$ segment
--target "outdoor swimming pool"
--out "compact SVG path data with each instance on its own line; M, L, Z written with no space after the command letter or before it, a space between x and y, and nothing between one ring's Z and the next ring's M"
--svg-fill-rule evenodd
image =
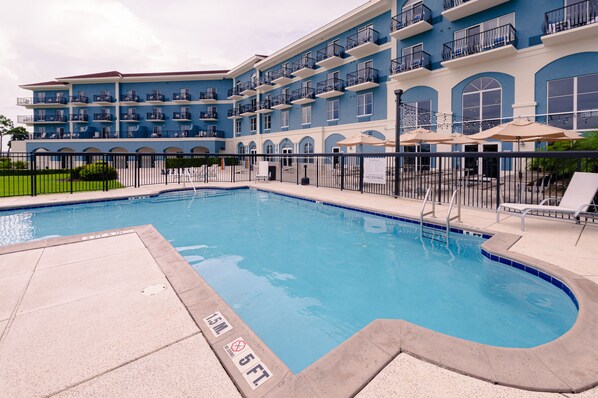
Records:
M535 346L554 340L571 328L577 317L577 307L562 290L538 277L487 259L480 251L481 238L454 234L449 248L440 243L420 239L417 225L254 190L212 190L166 194L153 198L43 208L0 213L0 244L4 245L58 235L69 235L152 223L291 370L297 373L323 356L373 320L379 318L402 319L442 333L490 345L522 348Z

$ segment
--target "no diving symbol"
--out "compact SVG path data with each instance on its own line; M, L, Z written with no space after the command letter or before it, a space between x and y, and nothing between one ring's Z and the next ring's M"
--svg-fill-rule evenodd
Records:
M236 353L238 353L244 350L246 346L246 342L243 340L237 340L231 344L231 350Z

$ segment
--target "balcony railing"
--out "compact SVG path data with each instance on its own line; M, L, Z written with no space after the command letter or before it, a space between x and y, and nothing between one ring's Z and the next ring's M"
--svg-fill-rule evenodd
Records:
M146 97L146 101L159 102L163 102L165 101L165 97L163 94L157 93L153 93L151 94L147 94Z
M218 115L216 111L210 111L206 112L200 112L200 118L201 120L212 119L218 119Z
M243 91L242 89L242 85L237 85L239 86L233 87L233 88L228 90L228 97L235 96L242 96L241 93Z
M123 121L139 121L140 119L140 115L136 113L122 113L120 119Z
M191 101L191 95L188 93L173 93L172 96L173 101Z
M589 0L573 4L557 9L545 13L544 30L544 35L556 33L595 23L598 23L598 3L594 0Z
M173 112L173 120L191 120L191 113L189 112Z
M131 94L121 95L121 102L140 102L140 96Z
M291 68L286 68L282 67L273 71L272 75L272 79L274 80L282 78L292 79L291 71Z
M52 96L50 97L33 97L33 103L36 104L61 105L60 104L64 105L68 103L68 101L67 97L61 96Z
M257 111L264 111L271 110L272 104L271 100L267 99L268 100L263 100L259 102L257 107Z
M152 113L147 113L147 120L160 121L164 121L165 119L165 114L163 113L150 112Z
M65 123L68 121L68 117L65 115L28 115L22 116L18 116L17 123L45 123L43 122L52 123Z
M432 16L431 10L426 6L422 4L419 4L399 14L392 18L391 23L391 32L397 31L419 22L425 21L431 24Z
M271 107L281 106L285 106L286 105L291 106L291 96L289 95L282 94L277 96L272 97L271 102Z
M114 102L113 96L105 94L100 94L102 95L94 95L93 97L93 101L95 102L99 102L110 103Z
M74 122L88 122L89 119L88 114L71 114L70 116L70 120Z
M236 108L229 109L228 112L228 117L239 117L241 112L239 107L234 107Z
M268 86L272 85L272 80L273 80L271 72L270 74L262 76L259 80L258 88L260 86Z
M93 115L93 120L96 121L113 121L114 119L114 115L111 114L97 113Z
M320 62L333 57L337 57L342 58L344 54L344 47L336 43L332 43L318 50L316 56L316 62Z
M345 85L344 79L337 78L328 79L320 82L317 85L316 93L317 95L335 91L341 92L344 91Z
M218 99L217 93L215 92L207 91L209 92L201 92L200 95L200 100L214 100L214 101Z
M390 75L393 75L408 71L417 69L421 68L430 69L431 65L431 55L423 51L419 51L412 54L397 58L391 61Z
M302 56L301 58L292 63L291 70L292 68L292 72L295 72L302 69L315 69L315 62L316 62L314 58L305 56Z
M240 114L249 113L254 113L256 110L256 106L251 104L240 105L239 110Z
M315 92L314 88L310 87L302 87L302 88L294 90L293 91L291 97L291 101L296 101L304 99L315 99Z
M444 10L448 10L455 7L459 6L469 1L470 0L443 0L443 8Z
M255 92L256 86L255 82L251 81L248 81L243 83L239 86L240 93L245 93L247 94Z
M69 99L70 103L83 103L87 104L89 100L87 96L77 95L79 96L70 96Z
M347 87L353 86L365 83L378 83L379 79L379 74L378 70L370 67L360 69L355 72L349 73L347 75Z
M204 138L223 138L224 136L224 132L219 130L200 130L197 135L197 137Z
M369 43L378 44L379 38L379 32L371 28L367 28L357 33L352 35L347 38L347 50L352 49L361 45Z
M450 60L510 45L516 45L516 29L510 24L508 24L459 39L444 44L442 56L444 61Z

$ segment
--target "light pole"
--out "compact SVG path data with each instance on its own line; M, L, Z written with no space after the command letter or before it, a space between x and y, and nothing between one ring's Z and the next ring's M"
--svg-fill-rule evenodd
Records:
M400 139L401 117L401 110L403 90L402 89L398 89L394 91L396 99L396 113L395 136L395 169L394 176L395 174L394 196L398 198L399 192L399 174L400 168L399 161L400 159L398 154L400 150Z

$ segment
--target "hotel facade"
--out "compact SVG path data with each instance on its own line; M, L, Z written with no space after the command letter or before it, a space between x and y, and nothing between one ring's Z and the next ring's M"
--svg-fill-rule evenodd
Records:
M356 150L337 146L338 141L363 132L382 139L394 139L396 107L395 90L403 89L402 131L422 126L442 134L459 133L472 134L518 116L583 132L598 129L598 0L373 0L269 56L256 55L231 70L159 73L121 73L116 71L58 78L52 81L20 86L33 94L16 101L34 114L19 117L18 121L34 128L29 140L13 142L13 151L182 153L327 153ZM461 148L468 151L513 151L511 143L494 142ZM367 151L384 151L384 147L367 147ZM534 150L534 144L526 144L521 149Z

